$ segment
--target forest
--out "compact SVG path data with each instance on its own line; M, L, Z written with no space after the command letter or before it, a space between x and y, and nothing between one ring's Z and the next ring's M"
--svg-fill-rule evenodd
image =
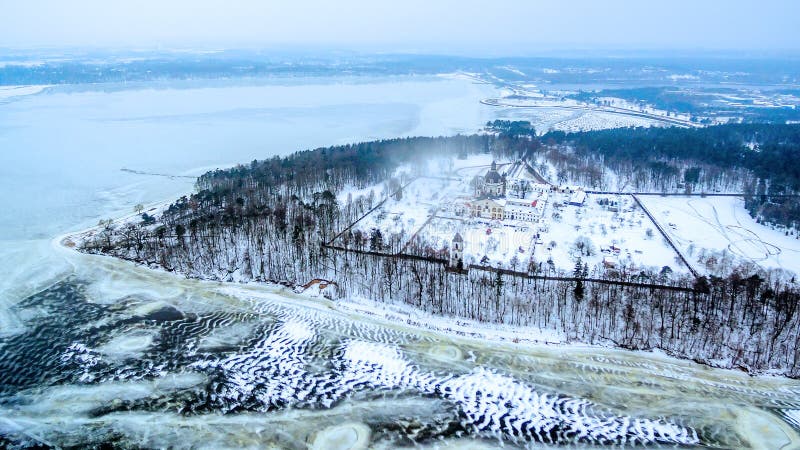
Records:
M561 150L555 158L572 160L571 165L589 186L596 185L601 167L608 167L618 174L624 174L633 179L632 185L636 190L651 189L670 192L680 185L685 192L712 192L721 190L745 194L746 205L750 214L761 221L791 228L800 228L800 150L800 125L766 124L731 124L696 129L676 128L624 128L574 133L548 132L540 138L548 147Z
M97 231L80 242L81 251L111 255L196 278L236 282L259 281L301 286L315 279L331 280L338 289L325 291L332 298L365 298L381 302L406 304L432 313L475 320L556 330L571 341L604 344L631 349L660 349L673 355L723 367L741 368L752 373L770 372L800 378L800 315L796 313L800 294L794 283L752 266L737 267L726 277L697 277L674 275L657 286L638 283L637 273L601 280L586 279L586 273L558 273L561 279L475 270L466 273L447 270L438 258L400 258L375 252L339 251L325 246L342 230L391 194L397 167L403 166L422 172L431 157L463 158L471 154L490 152L500 159L539 155L569 142L577 154L600 152L610 164L646 164L651 160L676 161L685 159L711 165L713 152L738 152L720 159L720 171L758 161L766 165L765 155L796 156L798 127L748 129L735 127L698 132L691 130L623 130L565 135L551 132L541 139L517 132L525 127L508 124L515 132L431 138L402 138L315 149L206 173L196 181L197 192L178 199L161 213L122 223L103 221ZM766 174L763 167L752 165L754 172L766 175L765 203L777 192L796 191L798 177L789 164L775 164L781 167ZM742 148L753 136L764 150L751 157ZM371 249L380 251L389 236L368 243ZM378 187L364 194L363 188Z

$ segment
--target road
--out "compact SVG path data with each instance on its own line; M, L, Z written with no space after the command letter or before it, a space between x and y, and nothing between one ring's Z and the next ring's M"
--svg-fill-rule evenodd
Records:
M501 99L494 98L490 99L481 100L482 104L491 106L508 107L528 109L556 109L600 112L635 117L644 118L682 127L689 128L700 127L701 125L690 121L642 112L624 108L616 107L609 107L586 105L522 105L510 103L504 103Z
M692 267L688 260L673 241L668 233L664 230L660 224L643 203L638 198L635 194L630 195L647 216L661 234L665 240L679 257L680 259L696 279L701 275Z

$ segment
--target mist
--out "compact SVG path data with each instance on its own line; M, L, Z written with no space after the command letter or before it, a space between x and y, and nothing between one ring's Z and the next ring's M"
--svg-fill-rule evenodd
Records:
M71 2L37 1L7 3L0 19L0 47L61 47L65 46L170 48L177 47L269 47L279 49L305 47L367 51L441 52L496 55L507 54L529 55L562 49L691 49L715 50L797 49L800 43L800 32L794 20L800 13L800 4L788 0L770 0L758 2L735 0L644 2L629 0L593 1L589 0L541 1L508 0L490 3L484 2L447 0L432 2L417 0L390 3L349 0L333 2L310 0L279 2L196 0L117 2L86 0Z

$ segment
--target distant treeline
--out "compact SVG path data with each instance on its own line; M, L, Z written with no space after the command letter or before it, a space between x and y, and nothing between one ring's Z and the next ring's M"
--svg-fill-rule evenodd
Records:
M536 130L529 121L514 121L497 119L486 123L486 128L492 130L504 135L515 136L521 136L525 135L535 137L536 135Z
M423 164L434 156L464 157L472 153L485 153L494 150L501 151L500 144L504 141L485 135L458 136L448 137L416 137L381 140L297 152L287 157L275 157L228 169L212 171L200 176L196 184L201 196L208 194L219 195L241 192L243 187L262 190L271 194L279 193L291 196L306 196L312 191L330 190L336 193L348 185L362 188L386 181L401 164Z
M616 85L627 82L639 84L676 84L669 75L673 73L695 72L704 82L772 85L785 84L787 77L794 77L800 70L800 63L791 58L777 57L759 59L755 64L753 59L727 58L683 58L672 55L668 57L626 58L592 57L570 58L516 57L481 58L448 55L319 53L288 51L237 50L232 49L216 52L190 52L172 51L154 52L103 50L52 53L50 49L19 51L7 50L0 54L0 85L101 83L243 78L313 76L318 77L424 75L461 72L485 74L503 88L507 81L543 85L545 80L552 85L568 84L581 86Z
M741 90L732 88L704 88L689 85L685 87L667 86L657 86L620 89L605 89L597 91L580 91L567 97L577 100L601 105L606 97L622 98L631 103L643 106L648 105L664 111L691 114L695 121L697 116L710 117L740 117L746 123L769 123L782 124L792 120L800 120L800 110L790 106L776 107L763 107L747 100L738 100L735 107L721 100L720 94L726 94L735 97L741 97ZM800 92L796 89L784 89L767 92L777 94L781 92L797 96ZM709 123L709 119L701 119L700 123Z

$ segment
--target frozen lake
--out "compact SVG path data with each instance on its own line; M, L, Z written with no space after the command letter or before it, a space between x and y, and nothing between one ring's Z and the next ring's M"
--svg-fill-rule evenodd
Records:
M374 79L315 79L238 83L165 82L157 85L60 86L48 88L42 94L16 97L0 106L0 186L5 194L0 199L4 213L0 219L4 239L41 239L139 201L151 201L182 190L191 182L165 182L119 171L123 168L141 172L177 175L197 175L206 170L316 147L407 135L437 135L476 131L489 116L491 109L476 102L494 89L463 80L434 77Z
M131 213L136 203L150 204L192 190L192 177L206 170L319 146L406 135L434 135L476 131L495 112L478 101L497 94L492 87L440 76L208 82L195 81L49 88L40 93L2 100L0 111L0 272L5 275L0 283L0 439L62 447L100 445L187 448L392 448L418 441L423 448L494 448L504 439L507 447L539 445L530 442L649 443L654 447L701 443L718 448L799 448L800 439L789 423L800 419L800 383L782 378L753 378L659 355L574 346L553 347L489 342L440 334L357 314L324 300L297 296L275 286L238 286L187 280L109 258L75 253L52 244L57 235L94 225L100 219Z
M132 212L133 206L173 198L193 189L193 177L208 170L315 147L407 135L440 135L475 131L490 117L491 109L478 101L495 90L488 86L448 77L334 78L304 78L237 81L179 81L126 85L90 85L50 87L37 94L0 99L0 222L0 272L8 275L0 282L0 299L5 303L17 301L71 269L50 254L50 240L58 234L97 224L97 220ZM13 318L0 313L0 329L7 331L14 325ZM24 94L38 89L14 89Z

